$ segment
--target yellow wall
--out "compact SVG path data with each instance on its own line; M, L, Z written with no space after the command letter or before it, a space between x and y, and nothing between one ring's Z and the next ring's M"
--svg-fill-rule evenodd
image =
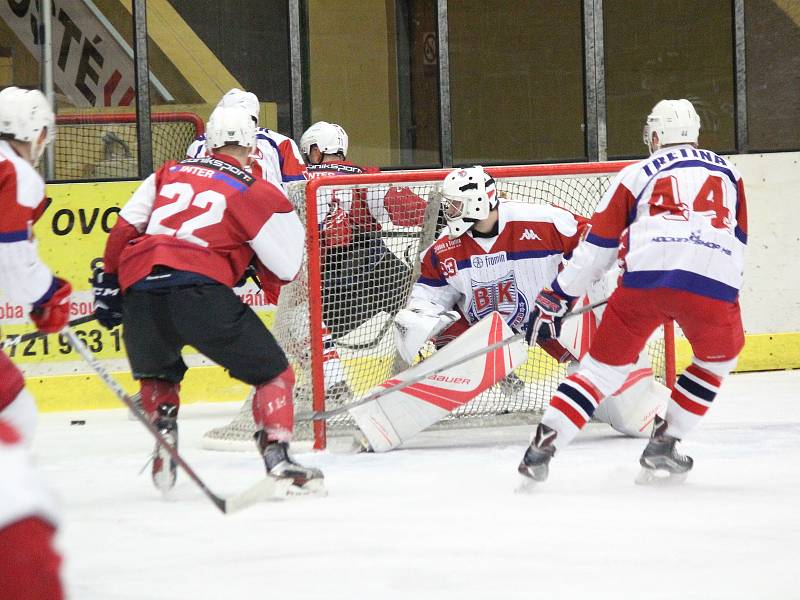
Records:
M312 122L323 120L339 123L347 131L350 142L349 159L358 164L371 165L397 164L399 157L396 127L397 119L394 56L394 22L388 15L394 15L394 0L361 0L357 2L337 3L334 11L330 2L310 0L308 4L310 59L310 97Z

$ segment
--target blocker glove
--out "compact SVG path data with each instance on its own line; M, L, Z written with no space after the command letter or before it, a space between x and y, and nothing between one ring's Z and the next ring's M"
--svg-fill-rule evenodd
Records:
M525 337L530 346L536 341L543 346L550 340L554 340L560 335L562 320L571 310L574 299L563 296L551 289L545 288L537 296L533 310L530 315Z
M119 287L117 274L105 272L99 265L94 268L90 282L93 286L94 304L94 314L101 325L108 329L112 329L122 323L122 295Z
M54 277L54 290L45 300L35 303L29 316L39 331L49 334L59 332L68 324L70 307L71 285L66 280Z

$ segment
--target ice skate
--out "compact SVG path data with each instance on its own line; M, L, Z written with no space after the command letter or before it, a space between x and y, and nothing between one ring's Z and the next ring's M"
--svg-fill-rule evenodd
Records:
M358 430L353 434L351 448L352 453L373 453L374 451L368 439L361 430Z
M525 383L513 372L497 382L497 385L503 395L508 399L513 399L525 389Z
M255 436L259 450L262 455L268 475L283 483L282 489L283 495L307 495L312 494L325 495L324 476L320 470L312 467L305 467L299 464L289 455L287 442L268 441L264 430L257 432Z
M656 415L651 438L643 452L639 461L642 468L635 481L638 484L675 484L682 483L687 477L693 466L693 458L677 453L676 446L679 439L667 434L667 421Z
M549 463L555 452L554 442L558 434L552 428L540 423L529 446L526 451L521 462L518 467L518 471L524 478L517 492L525 492L530 490L538 483L543 482L547 479L549 472Z
M177 465L162 444L157 443L153 451L151 476L155 487L165 495L175 486L177 473ZM173 447L177 449L178 437L177 415L178 407L174 405L162 404L157 409L157 416L153 423L162 435Z

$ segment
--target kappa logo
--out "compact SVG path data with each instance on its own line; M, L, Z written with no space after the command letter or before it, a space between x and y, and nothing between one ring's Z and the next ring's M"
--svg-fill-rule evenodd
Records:
M526 228L519 239L522 240L542 240L533 230Z

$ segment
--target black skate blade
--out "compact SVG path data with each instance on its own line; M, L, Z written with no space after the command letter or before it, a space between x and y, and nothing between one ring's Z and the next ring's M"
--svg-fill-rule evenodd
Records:
M673 473L665 469L653 469L642 467L634 482L638 485L658 487L667 487L680 485L684 483L688 476L688 472L677 473Z

